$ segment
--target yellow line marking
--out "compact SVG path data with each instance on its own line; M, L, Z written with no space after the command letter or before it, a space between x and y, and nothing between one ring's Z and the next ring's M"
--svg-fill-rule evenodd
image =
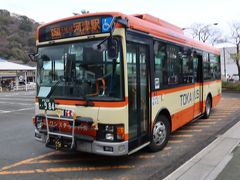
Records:
M166 147L161 151L167 151L172 149L172 147Z
M216 124L216 122L207 122L201 121L203 122L195 122L195 124L200 125L209 125Z
M219 121L223 119L221 118L210 118L207 120L202 120L202 122L208 122L215 121Z
M12 174L10 175L21 174L30 174L37 173L37 171L33 170L22 170L18 171L2 171L1 170L0 175L9 175Z
M197 125L190 125L187 127L195 129L206 128L210 126L204 125L199 125L201 126Z
M174 134L176 135L171 135L172 138L181 138L181 137L185 138L189 138L193 136L192 134Z
M169 140L168 143L172 144L176 144L181 143L184 141L182 140Z
M77 159L63 159L49 160L42 160L29 162L28 164L43 164L54 163L69 162L75 162L83 160L87 160L82 158L81 159L79 158Z
M134 165L130 166L126 165L121 165L123 166L108 166L90 167L74 167L64 168L66 167L53 168L41 169L27 170L9 171L2 171L1 170L0 175L7 175L24 174L43 173L56 172L65 172L82 171L91 171L104 170L121 169L126 169L135 168L135 166Z
M220 118L224 118L228 116L217 115L213 115L210 117L214 117L217 118L215 117Z
M210 119L200 119L197 121L196 122L196 123L201 122L212 122L216 120L217 119L208 118Z
M179 130L175 132L183 133L187 133L190 132L188 133L193 132L201 132L203 130L201 129L188 129L184 130Z
M52 152L48 153L32 158L31 158L24 160L18 162L7 166L1 168L0 171L0 172L14 167L30 163L31 161L35 161L41 159L52 155L57 154L57 151Z
M132 178L126 177L121 177L120 180L128 180Z
M139 158L142 159L147 159L154 158L156 156L154 155L140 155Z

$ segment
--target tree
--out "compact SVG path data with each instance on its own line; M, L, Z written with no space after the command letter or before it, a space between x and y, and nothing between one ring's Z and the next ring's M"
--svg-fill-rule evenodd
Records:
M19 29L24 31L31 32L33 31L33 24L29 18L25 16L20 16L20 20Z
M240 54L239 50L240 42L240 22L235 22L230 25L231 27L231 35L230 39L233 44L234 44L236 49L236 53L230 55L231 58L233 59L237 66L239 79L240 82Z
M213 45L221 39L222 35L222 34L218 29L214 28L213 29L213 25L217 25L217 23L212 24L208 24L194 23L188 28L183 28L183 30L189 30L189 32L195 40L196 39L197 39L202 42L208 42L212 44Z

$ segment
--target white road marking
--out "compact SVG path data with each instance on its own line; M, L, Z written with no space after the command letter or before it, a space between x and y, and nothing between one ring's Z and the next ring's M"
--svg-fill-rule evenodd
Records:
M24 108L15 110L9 111L0 110L0 114L9 113L11 113L23 111L30 110L34 109L34 107L29 107L31 108Z
M12 111L12 112L21 111L30 110L35 108L33 107L29 107L31 108L24 108Z
M9 113L11 111L1 110L0 109L0 113Z
M16 97L12 98L4 98L0 97L0 102L2 100L6 100L10 101L14 100L15 101L30 101L34 102L35 99L33 98L25 98L27 97L23 98L14 98Z
M24 103L12 102L4 101L0 101L0 104L6 104L17 105L15 104L20 105L32 105L35 103Z

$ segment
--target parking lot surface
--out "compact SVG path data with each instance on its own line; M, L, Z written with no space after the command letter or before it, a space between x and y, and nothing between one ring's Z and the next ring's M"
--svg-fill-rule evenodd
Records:
M183 127L171 135L168 145L162 151L155 153L151 153L144 149L130 156L116 157L109 157L77 152L61 152L46 148L45 146L34 139L34 129L32 123L32 117L34 114L34 104L35 92L31 91L28 92L0 93L0 150L0 179L77 179L161 179L165 177L182 164L189 159L237 122L239 121L240 113L240 95L233 93L224 93L220 104L213 111L209 119L199 119L194 121Z

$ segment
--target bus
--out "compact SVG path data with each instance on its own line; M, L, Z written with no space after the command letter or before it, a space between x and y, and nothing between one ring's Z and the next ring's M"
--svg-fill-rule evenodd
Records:
M115 156L129 155L145 147L154 152L161 150L166 146L170 134L194 119L202 117L209 118L212 109L219 103L221 95L220 53L218 49L185 36L181 28L158 18L147 14L126 15L118 12L105 12L101 13L92 13L77 15L42 25L37 29L36 38L37 53L33 56L37 64L37 83L35 105L35 114L33 118L36 139L44 143L47 147L59 150L72 150L104 155Z

